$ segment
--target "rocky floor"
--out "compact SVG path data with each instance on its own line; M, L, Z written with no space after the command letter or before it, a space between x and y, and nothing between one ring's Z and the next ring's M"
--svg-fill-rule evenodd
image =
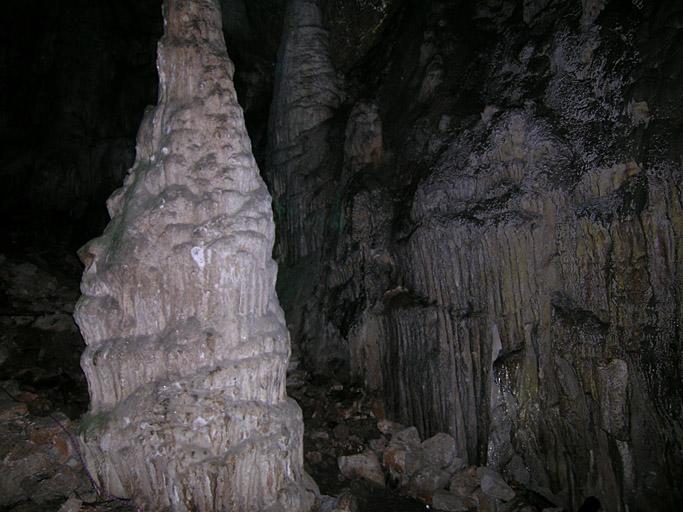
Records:
M83 343L71 316L78 293L80 265L65 247L53 246L49 250L7 251L0 256L0 473L0 511L22 512L56 510L61 512L135 510L131 503L98 493L84 470L75 442L81 414L87 409L87 385L78 365ZM530 511L552 509L552 502L536 493L505 482L500 475L487 468L468 467L456 456L454 439L443 433L423 441L415 428L398 425L386 418L379 401L365 395L363 389L308 375L294 359L288 382L288 392L302 406L306 426L304 436L305 468L318 484L321 494L317 505L319 512L412 511L428 510L465 511L469 510Z

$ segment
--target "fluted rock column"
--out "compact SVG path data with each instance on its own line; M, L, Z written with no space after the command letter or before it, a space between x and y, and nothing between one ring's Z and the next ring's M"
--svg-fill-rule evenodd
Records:
M341 100L337 76L329 54L329 36L324 27L318 0L288 0L284 23L283 34L276 71L275 89L269 122L268 156L266 168L272 188L280 232L277 249L280 263L292 264L319 251L323 247L325 225L329 207L329 198L333 197L336 186L328 136L331 128L330 123Z
M218 0L168 0L164 1L165 33L158 46L159 104L147 113L138 135L136 162L122 187L107 202L112 219L104 234L79 251L86 266L76 318L88 345L81 362L89 383L91 405L81 438L89 468L101 486L114 495L130 497L146 510L203 511L308 510L311 498L302 488L302 419L299 407L285 395L285 375L289 354L289 338L275 292L276 265L271 257L274 233L270 196L258 173L232 82L233 67L225 48Z

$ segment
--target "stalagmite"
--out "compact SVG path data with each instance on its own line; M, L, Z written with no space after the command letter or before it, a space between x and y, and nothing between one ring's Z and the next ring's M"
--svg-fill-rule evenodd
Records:
M275 91L269 123L269 141L267 171L271 182L278 215L278 227L283 232L278 241L279 261L293 263L320 250L324 241L325 220L329 206L327 196L336 189L329 173L331 149L327 140L331 120L340 102L337 78L329 54L328 34L323 25L319 0L289 0L287 5L275 83Z
M203 511L302 511L310 508L311 496L304 490L302 463L302 419L299 407L285 395L285 373L289 356L289 337L275 291L276 265L271 257L274 234L270 196L258 172L232 82L233 67L225 48L218 0L166 0L164 4L165 33L158 46L159 104L146 114L138 135L136 161L123 185L107 202L112 220L102 236L88 243L79 253L86 267L81 286L82 295L75 316L88 346L81 361L88 380L91 402L81 436L88 468L108 494L127 497L146 510Z

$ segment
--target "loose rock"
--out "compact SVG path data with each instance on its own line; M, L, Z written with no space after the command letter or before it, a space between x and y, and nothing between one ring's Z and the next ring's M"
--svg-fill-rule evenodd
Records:
M477 504L475 501L461 496L457 496L445 490L436 490L432 497L432 507L437 510L447 512L466 512Z
M449 488L450 492L458 496L463 496L467 497L472 495L480 486L480 479L477 472L477 467L472 466L454 475L450 482Z
M340 457L338 461L339 468L342 474L348 478L361 478L377 484L383 488L385 485L385 477L377 455L371 451L367 451L361 454Z
M480 478L480 485L483 493L494 498L506 501L510 501L515 497L515 493L505 481L499 473L487 467L479 467L477 473Z
M445 433L439 433L421 443L421 448L424 460L430 464L439 468L445 468L452 464L456 453L456 445L453 437Z

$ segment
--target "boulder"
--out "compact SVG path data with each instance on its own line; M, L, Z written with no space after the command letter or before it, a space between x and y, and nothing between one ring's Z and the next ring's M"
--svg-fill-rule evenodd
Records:
M348 478L361 478L374 483L382 487L385 487L385 480L384 473L378 458L374 452L368 450L360 454L347 456L343 456L338 459L338 465L342 475Z
M396 422L386 419L380 419L377 423L377 427L379 431L383 434L388 435L393 435L397 432L404 430L404 426Z
M458 496L469 497L480 487L480 479L477 472L477 467L471 466L455 474L451 479L449 486L450 492Z
M402 443L411 446L417 447L421 442L420 436L418 431L416 427L412 426L395 433L392 437L391 442L394 443Z
M408 445L404 443L393 442L393 440L383 452L383 464L393 479L403 484L407 483L410 476L416 472L421 467L422 461L419 451L415 445Z
M481 467L477 469L477 473L480 479L480 485L483 493L491 497L505 501L510 501L515 497L515 493L499 473L487 467Z
M446 487L449 482L450 475L445 471L434 466L428 466L417 471L411 478L408 487L408 493L412 496L428 502L432 502L432 497L435 491Z
M439 468L446 468L452 464L455 458L456 452L456 446L455 439L447 433L438 433L421 443L422 458L430 464Z

